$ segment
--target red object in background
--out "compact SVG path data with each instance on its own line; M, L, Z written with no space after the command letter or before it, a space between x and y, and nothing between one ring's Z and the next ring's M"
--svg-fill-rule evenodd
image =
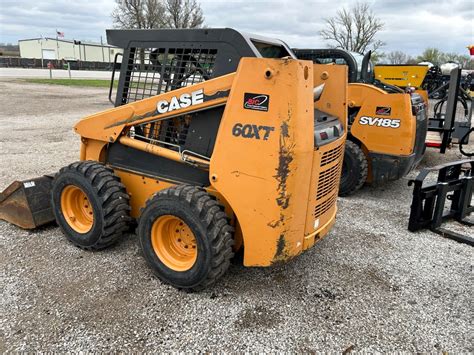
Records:
M441 143L435 142L425 142L426 146L426 147L430 147L437 148L441 147Z
M47 64L47 68L50 69L54 69L54 66L52 62L48 62Z
M474 45L471 45L467 47L469 49L471 57L472 56L474 56Z

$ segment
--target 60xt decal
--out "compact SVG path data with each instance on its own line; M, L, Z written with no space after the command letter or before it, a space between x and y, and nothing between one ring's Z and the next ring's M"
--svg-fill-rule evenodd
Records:
M237 137L250 138L268 140L270 134L275 128L271 126L267 126L252 124L248 124L236 123L232 130L232 134Z
M362 125L367 125L380 127L389 128L395 128L395 129L400 127L400 119L392 119L375 117L364 116L360 117L359 122Z

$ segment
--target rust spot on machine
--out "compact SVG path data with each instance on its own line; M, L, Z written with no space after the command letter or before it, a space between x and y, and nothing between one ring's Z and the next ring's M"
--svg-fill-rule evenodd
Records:
M281 234L278 239L277 244L276 252L274 256L271 265L276 265L287 261L292 258L291 257L287 251L286 248L286 242L284 234Z
M289 207L291 195L287 190L287 182L290 172L290 164L293 160L293 152L294 144L291 143L289 129L289 121L291 118L291 109L288 109L288 119L282 122L280 126L281 131L280 136L280 143L278 165L276 169L277 173L274 177L278 182L278 195L276 199L276 202L280 209L280 216L278 221L270 222L268 225L273 228L280 226L284 228L283 232L279 237L277 241L276 251L271 264L282 262L288 259L288 254L286 250L286 243L285 236L286 232L285 221L286 221L285 210Z
M24 181L16 181L9 185L4 191L0 193L0 219L7 221L20 227L26 229L32 229L51 222L55 220L51 207L51 185L53 178L52 174Z
M279 154L279 164L276 170L277 174L274 176L278 183L278 196L276 201L278 205L283 209L288 208L289 202L291 195L287 193L287 188L286 184L288 176L290 171L289 166L293 159L292 153L293 145L288 143L289 135L289 131L288 124L285 120L281 125L280 143Z

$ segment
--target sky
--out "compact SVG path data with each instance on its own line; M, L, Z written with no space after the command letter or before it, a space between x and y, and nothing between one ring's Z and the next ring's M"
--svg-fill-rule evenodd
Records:
M426 47L437 47L443 51L468 55L466 46L474 43L474 0L370 0L374 13L386 24L377 38L387 43L381 50L387 52L399 50L412 55L420 54ZM207 27L231 27L238 30L282 39L292 47L321 48L327 47L328 43L321 39L318 33L324 26L324 18L334 16L339 9L350 6L357 1L283 0L198 0L203 10ZM65 38L100 42L101 35L105 41L105 29L113 27L110 15L115 5L115 0L81 0L65 1L43 0L0 0L0 43L15 43L20 39L55 36L56 29L65 33Z

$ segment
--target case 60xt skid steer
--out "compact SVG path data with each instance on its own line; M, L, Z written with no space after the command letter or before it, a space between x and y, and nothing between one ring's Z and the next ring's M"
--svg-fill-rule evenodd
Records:
M210 285L224 273L234 252L243 247L244 266L267 266L288 260L310 247L327 233L335 221L337 196L346 132L346 68L322 66L296 59L283 42L245 34L229 29L206 29L202 30L108 30L108 42L124 49L115 108L82 119L73 129L81 136L80 161L61 169L52 182L51 197L54 217L68 239L78 246L87 249L100 249L117 242L127 229L132 217L138 219L137 233L145 258L159 278L179 288L198 290ZM22 194L26 191L35 191L35 182L26 181L2 196L3 208L17 202L32 214L40 208L29 204L30 200ZM4 208L2 218L13 221L12 209ZM314 103L318 98L319 114L315 116Z
M299 59L311 60L315 63L326 64L339 64L347 66L349 75L348 96L348 139L346 145L341 180L340 195L350 195L362 187L364 183L369 183L374 185L401 178L410 172L422 159L425 149L425 141L427 130L427 119L424 99L416 93L407 93L395 86L376 80L373 76L372 66L370 62L370 52L364 56L339 49L293 49Z

